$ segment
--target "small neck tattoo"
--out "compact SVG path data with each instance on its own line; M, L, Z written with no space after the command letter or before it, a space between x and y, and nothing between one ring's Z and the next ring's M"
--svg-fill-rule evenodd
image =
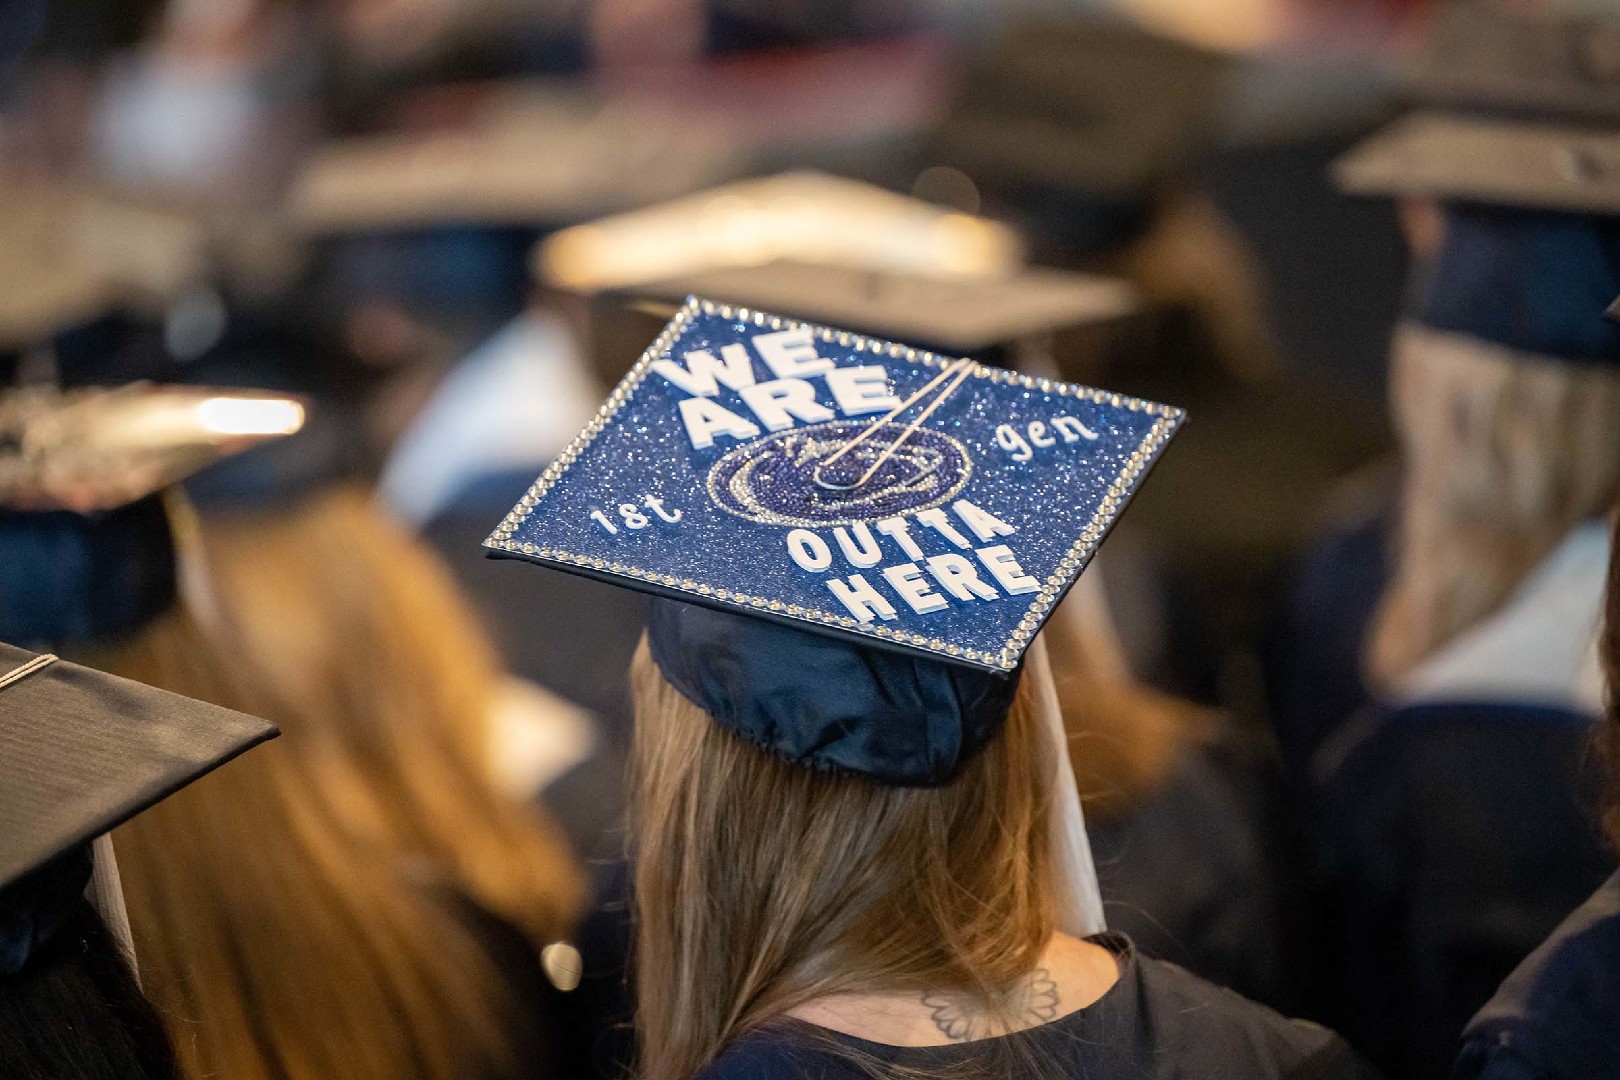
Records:
M945 1037L957 1043L992 1037L1056 1020L1061 1003L1058 987L1046 968L1038 968L1009 991L1004 1014L992 1015L958 997L937 993L923 994L920 1002L930 1010L932 1022Z

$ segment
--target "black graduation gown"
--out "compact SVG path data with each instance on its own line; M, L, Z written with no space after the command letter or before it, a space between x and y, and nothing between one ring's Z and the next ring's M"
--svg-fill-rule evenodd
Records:
M1476 1015L1464 1033L1463 1048L1455 1073L1456 1080L1612 1080L1620 1077L1620 873L1616 873L1564 922L1508 977L1492 1000Z
M1121 969L1118 983L1092 1005L1011 1038L1019 1040L1041 1064L1043 1076L1090 1080L1178 1080L1182 1078L1237 1077L1253 1080L1366 1080L1377 1076L1333 1032L1309 1022L1290 1020L1170 964L1141 957L1125 935L1105 934L1091 939L1114 953ZM933 1047L896 1047L873 1043L791 1021L773 1025L740 1039L699 1075L699 1080L865 1080L869 1074L835 1051L843 1047L889 1066L948 1076L972 1076L977 1061L991 1075L1007 1076L1005 1059L990 1056L1006 1039Z

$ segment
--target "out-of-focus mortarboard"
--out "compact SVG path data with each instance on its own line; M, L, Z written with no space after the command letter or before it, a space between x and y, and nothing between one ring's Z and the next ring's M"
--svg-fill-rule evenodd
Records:
M263 441L296 432L303 422L303 403L288 397L227 391L136 385L110 390L17 390L0 397L0 640L32 645L107 640L133 631L170 606L176 591L174 537L163 490L206 466Z
M1091 246L1123 240L1139 225L1145 206L1217 139L1234 68L1230 57L1141 29L1123 20L1026 18L1010 23L969 67L953 104L924 147L927 162L960 169L984 192L987 204L1001 211L1014 211L1063 231L1071 242Z
M1411 70L1406 89L1415 110L1363 141L1335 164L1335 178L1346 191L1370 195L1414 195L1606 216L1620 215L1620 19L1503 9L1489 4L1452 4L1443 9L1424 51Z
M1023 244L1011 229L986 219L948 210L862 182L813 171L797 171L729 184L655 206L608 217L555 234L536 249L536 276L558 288L589 293L636 288L685 276L757 267L781 260L891 273L973 278L1010 274L1023 264Z
M680 123L679 115L650 101L621 101L586 92L542 86L519 86L497 95L462 129L352 136L321 147L294 181L287 204L290 220L306 231L324 233L395 231L450 225L528 225L553 227L683 194L735 172L734 152L727 136Z
M13 511L70 511L92 513L124 506L155 493L216 462L269 439L293 434L305 423L305 405L300 399L283 395L197 387L134 384L116 388L93 388L64 392L42 388L24 388L0 395L0 507Z
M601 411L485 542L491 556L526 560L659 595L649 629L654 658L676 687L733 731L795 762L858 772L895 785L942 783L1001 726L1025 649L1092 556L1183 419L1179 409L1012 372L747 309L690 299L611 395Z
M799 172L731 185L672 203L565 230L537 248L536 271L543 281L560 288L656 301L674 307L690 294L961 353L976 353L1051 331L1112 321L1136 310L1136 294L1125 282L1093 275L1024 268L1022 241L1006 226L862 183L812 172Z
M40 343L61 332L118 309L157 313L187 290L196 286L207 270L207 232L196 222L161 211L116 202L88 192L33 183L0 182L0 198L7 210L0 218L0 349L20 349Z
M278 733L268 722L0 642L0 977L15 974L67 919L92 878L91 842L188 784Z
M1511 7L1493 1L1442 4L1423 48L1410 65L1405 77L1411 95L1426 104L1459 110L1478 110L1525 115L1541 114L1608 122L1620 115L1620 21L1599 14L1600 5L1541 5L1538 11L1527 5Z

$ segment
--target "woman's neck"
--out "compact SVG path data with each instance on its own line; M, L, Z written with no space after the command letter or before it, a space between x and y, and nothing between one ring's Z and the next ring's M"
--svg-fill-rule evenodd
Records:
M1098 945L1057 933L1044 949L1034 969L1007 992L1002 1009L992 1012L968 995L947 992L854 994L829 995L806 1002L787 1013L793 1018L869 1041L896 1046L938 1046L989 1038L1037 1027L1094 1004L1117 982L1120 973L1114 955Z

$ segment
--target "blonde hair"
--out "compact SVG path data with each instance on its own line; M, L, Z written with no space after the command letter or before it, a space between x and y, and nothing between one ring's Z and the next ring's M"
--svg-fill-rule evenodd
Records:
M521 929L537 944L566 934L583 896L581 873L557 833L497 791L485 769L488 718L498 673L492 653L440 565L357 491L337 491L287 513L205 522L201 555L216 586L220 620L205 626L181 608L92 662L122 675L267 717L282 728L282 738L178 793L118 831L116 839L146 989L162 1007L189 1075L251 1080L447 1078L514 1073L512 1034L529 1021L500 995L500 976L471 919L477 906Z
M1007 989L1032 970L1055 930L1048 843L1049 789L1029 681L1021 688L1002 731L948 784L935 788L891 788L859 776L821 772L778 759L717 725L669 684L642 643L631 666L636 725L633 755L638 1012L641 1075L647 1080L688 1080L738 1037L812 999L830 994L943 991L965 994L995 1011Z
M1390 686L1453 638L1496 610L1533 568L1581 522L1605 513L1620 499L1620 372L1517 352L1460 335L1407 325L1398 332L1392 356L1391 396L1404 454L1404 486L1392 577L1376 613L1368 645L1367 668L1376 685Z

